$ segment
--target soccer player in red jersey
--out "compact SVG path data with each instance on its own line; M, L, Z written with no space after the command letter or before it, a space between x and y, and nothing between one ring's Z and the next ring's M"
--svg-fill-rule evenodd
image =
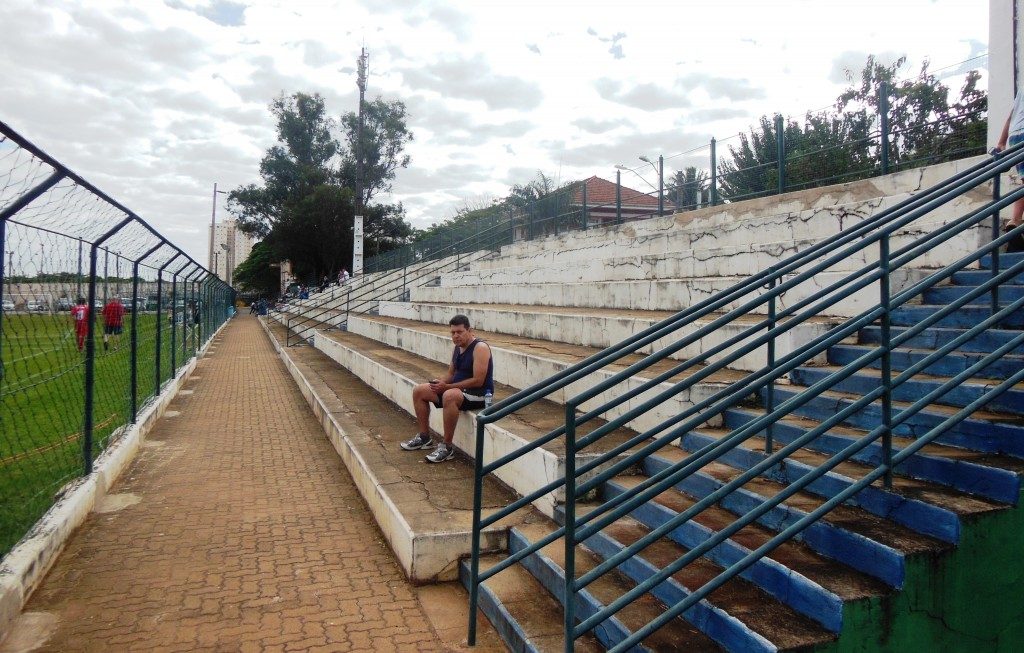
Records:
M89 309L84 298L80 297L76 301L76 305L71 308L71 316L74 326L77 342L78 351L82 351L88 331Z

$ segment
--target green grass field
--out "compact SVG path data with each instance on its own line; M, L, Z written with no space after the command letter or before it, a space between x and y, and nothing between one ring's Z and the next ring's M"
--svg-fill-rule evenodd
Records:
M85 354L78 351L73 326L68 315L3 314L0 326L0 360L3 366L0 381L0 556L5 555L45 512L69 481L82 475L84 468L83 447ZM124 333L105 350L102 341L102 320L97 321L95 373L93 457L98 456L114 431L130 421L130 331L135 314L125 315ZM156 314L142 312L138 317L138 407L156 394ZM171 324L162 316L161 384L171 377ZM188 360L196 344L195 339L182 343L182 324L176 326L178 367Z

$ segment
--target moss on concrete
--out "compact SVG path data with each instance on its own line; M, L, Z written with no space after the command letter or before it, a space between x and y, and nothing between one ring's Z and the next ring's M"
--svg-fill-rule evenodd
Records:
M1024 509L1019 501L1017 507L977 516L964 523L961 542L953 549L935 556L917 556L908 560L906 580L903 589L883 598L850 603L845 609L843 630L838 641L815 650L844 653L905 652L914 651L972 653L1010 652L1024 650Z

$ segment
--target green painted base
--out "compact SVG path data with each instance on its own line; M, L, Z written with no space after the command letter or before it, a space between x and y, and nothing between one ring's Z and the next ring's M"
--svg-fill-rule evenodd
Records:
M1024 651L1024 503L1019 501L1017 507L978 516L964 522L961 541L955 548L936 556L918 556L908 560L907 576L904 588L885 598L853 602L845 607L843 631L837 641L815 650L848 653L887 651L906 653L911 651L965 653Z

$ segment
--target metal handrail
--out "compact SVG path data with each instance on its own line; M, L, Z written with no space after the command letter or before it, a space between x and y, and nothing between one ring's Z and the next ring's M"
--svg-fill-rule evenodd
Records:
M573 594L654 540L653 533L575 580L571 550L581 541L714 458L773 425L775 421L875 360L883 358L883 385L806 435L773 453L768 439L766 460L776 462L871 401L882 398L887 418L859 448L881 437L888 452L878 474L890 482L893 465L911 455L906 447L893 457L891 450L891 429L914 414L908 408L893 418L889 400L892 390L959 343L946 346L894 378L885 361L892 348L988 291L997 295L998 285L1024 269L1024 262L1002 272L994 268L992 277L973 291L817 383L716 442L701 449L579 519L575 515L575 499L758 389L767 387L806 360L881 317L886 326L890 312L991 251L996 259L999 246L1018 236L1021 228L995 239L990 243L889 298L888 279L891 270L906 264L930 248L991 217L995 235L998 210L1024 196L1021 188L889 254L889 239L895 231L991 179L998 198L998 175L1024 159L1024 151L1019 145L996 158L986 160L913 197L655 325L545 380L517 393L478 415L471 600L470 642L475 636L474 615L479 583L531 553L563 537L566 541L567 592L565 599L567 632L577 637L656 584L652 582L575 626ZM738 382L575 469L576 452L744 355L773 342L776 337L821 310L876 282L882 284L881 303L774 362ZM753 293L757 296L687 336L566 400L565 424L514 452L485 465L481 458L484 426L524 407L645 346ZM483 573L479 573L479 531L561 486L566 485L566 525ZM483 476L561 435L566 435L566 474L483 520L479 513ZM721 344L578 416L575 410L617 384L768 301L769 316ZM866 265L776 314L773 304L784 292L875 242L880 246L880 263ZM738 347L703 370L618 416L576 442L575 426L597 417L731 347ZM671 431L577 486L577 479L639 443L675 425ZM997 322L1022 304L1018 300L967 332L973 335ZM976 371L998 356L992 353L970 369ZM968 377L959 375L943 386L946 391ZM788 279L783 277L809 264L810 268ZM748 471L739 485L753 478Z

